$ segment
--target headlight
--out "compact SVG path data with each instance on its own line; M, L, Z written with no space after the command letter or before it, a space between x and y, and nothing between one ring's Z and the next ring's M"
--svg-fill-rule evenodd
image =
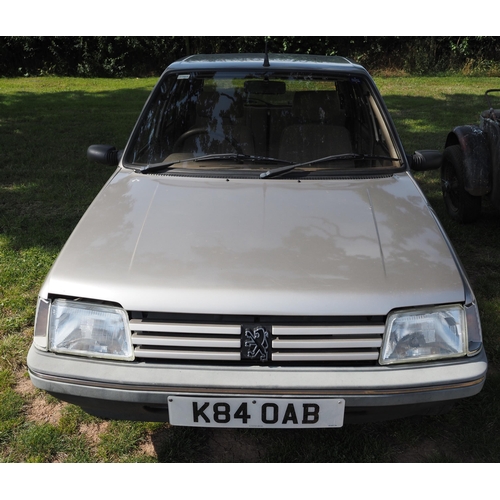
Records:
M58 299L53 302L50 309L49 330L49 350L54 352L85 356L125 360L133 360L134 356L128 324L128 317L122 309L109 306Z
M467 355L467 331L464 307L458 305L416 310L393 312L387 319L385 335L380 357L380 363L384 365L398 363L403 363L419 361L425 361L463 356Z

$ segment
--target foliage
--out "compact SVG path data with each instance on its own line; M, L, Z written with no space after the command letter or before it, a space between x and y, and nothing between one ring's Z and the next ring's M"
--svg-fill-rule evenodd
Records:
M231 37L175 36L165 37L53 36L12 36L0 38L0 76L37 76L48 75L98 77L142 77L160 74L169 63L187 55L201 53L263 52L267 41L270 53L299 53L325 55L342 55L353 59L365 65L372 71L381 70L402 71L409 74L433 74L446 71L495 73L498 69L500 58L499 37L439 37L435 36L417 37L360 36L356 37L304 37L298 36L276 37Z

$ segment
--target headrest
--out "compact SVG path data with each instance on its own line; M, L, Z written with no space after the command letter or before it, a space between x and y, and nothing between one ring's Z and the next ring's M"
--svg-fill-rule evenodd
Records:
M214 91L203 91L198 97L196 105L196 112L198 117L206 118L210 119L219 117L223 118L234 119L243 115L243 109L241 96L231 95L225 92L221 93Z
M293 109L294 115L303 123L318 123L342 125L345 120L345 116L341 111L338 93L335 91L304 91L302 92L296 92L294 96Z

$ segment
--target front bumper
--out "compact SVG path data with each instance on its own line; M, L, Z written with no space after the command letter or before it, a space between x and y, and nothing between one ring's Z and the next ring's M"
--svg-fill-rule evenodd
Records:
M169 396L202 396L206 398L255 397L284 398L340 398L345 400L345 422L350 422L388 419L418 414L432 414L448 408L454 401L477 394L483 387L487 369L487 362L484 350L475 357L439 362L383 367L293 367L172 365L164 364L119 362L59 355L40 351L32 346L28 355L29 374L34 385L61 399L80 406L89 413L104 418L152 421L168 421L167 400Z

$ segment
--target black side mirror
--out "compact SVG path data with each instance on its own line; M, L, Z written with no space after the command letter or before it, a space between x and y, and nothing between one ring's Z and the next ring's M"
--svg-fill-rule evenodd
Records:
M412 157L408 157L410 164L410 168L415 171L421 171L436 170L441 167L442 159L442 152L435 150L421 150L415 152Z
M123 154L123 150L117 150L114 146L108 145L104 145L100 144L98 145L92 145L88 148L87 153L87 158L92 161L102 164L110 166L117 166Z

